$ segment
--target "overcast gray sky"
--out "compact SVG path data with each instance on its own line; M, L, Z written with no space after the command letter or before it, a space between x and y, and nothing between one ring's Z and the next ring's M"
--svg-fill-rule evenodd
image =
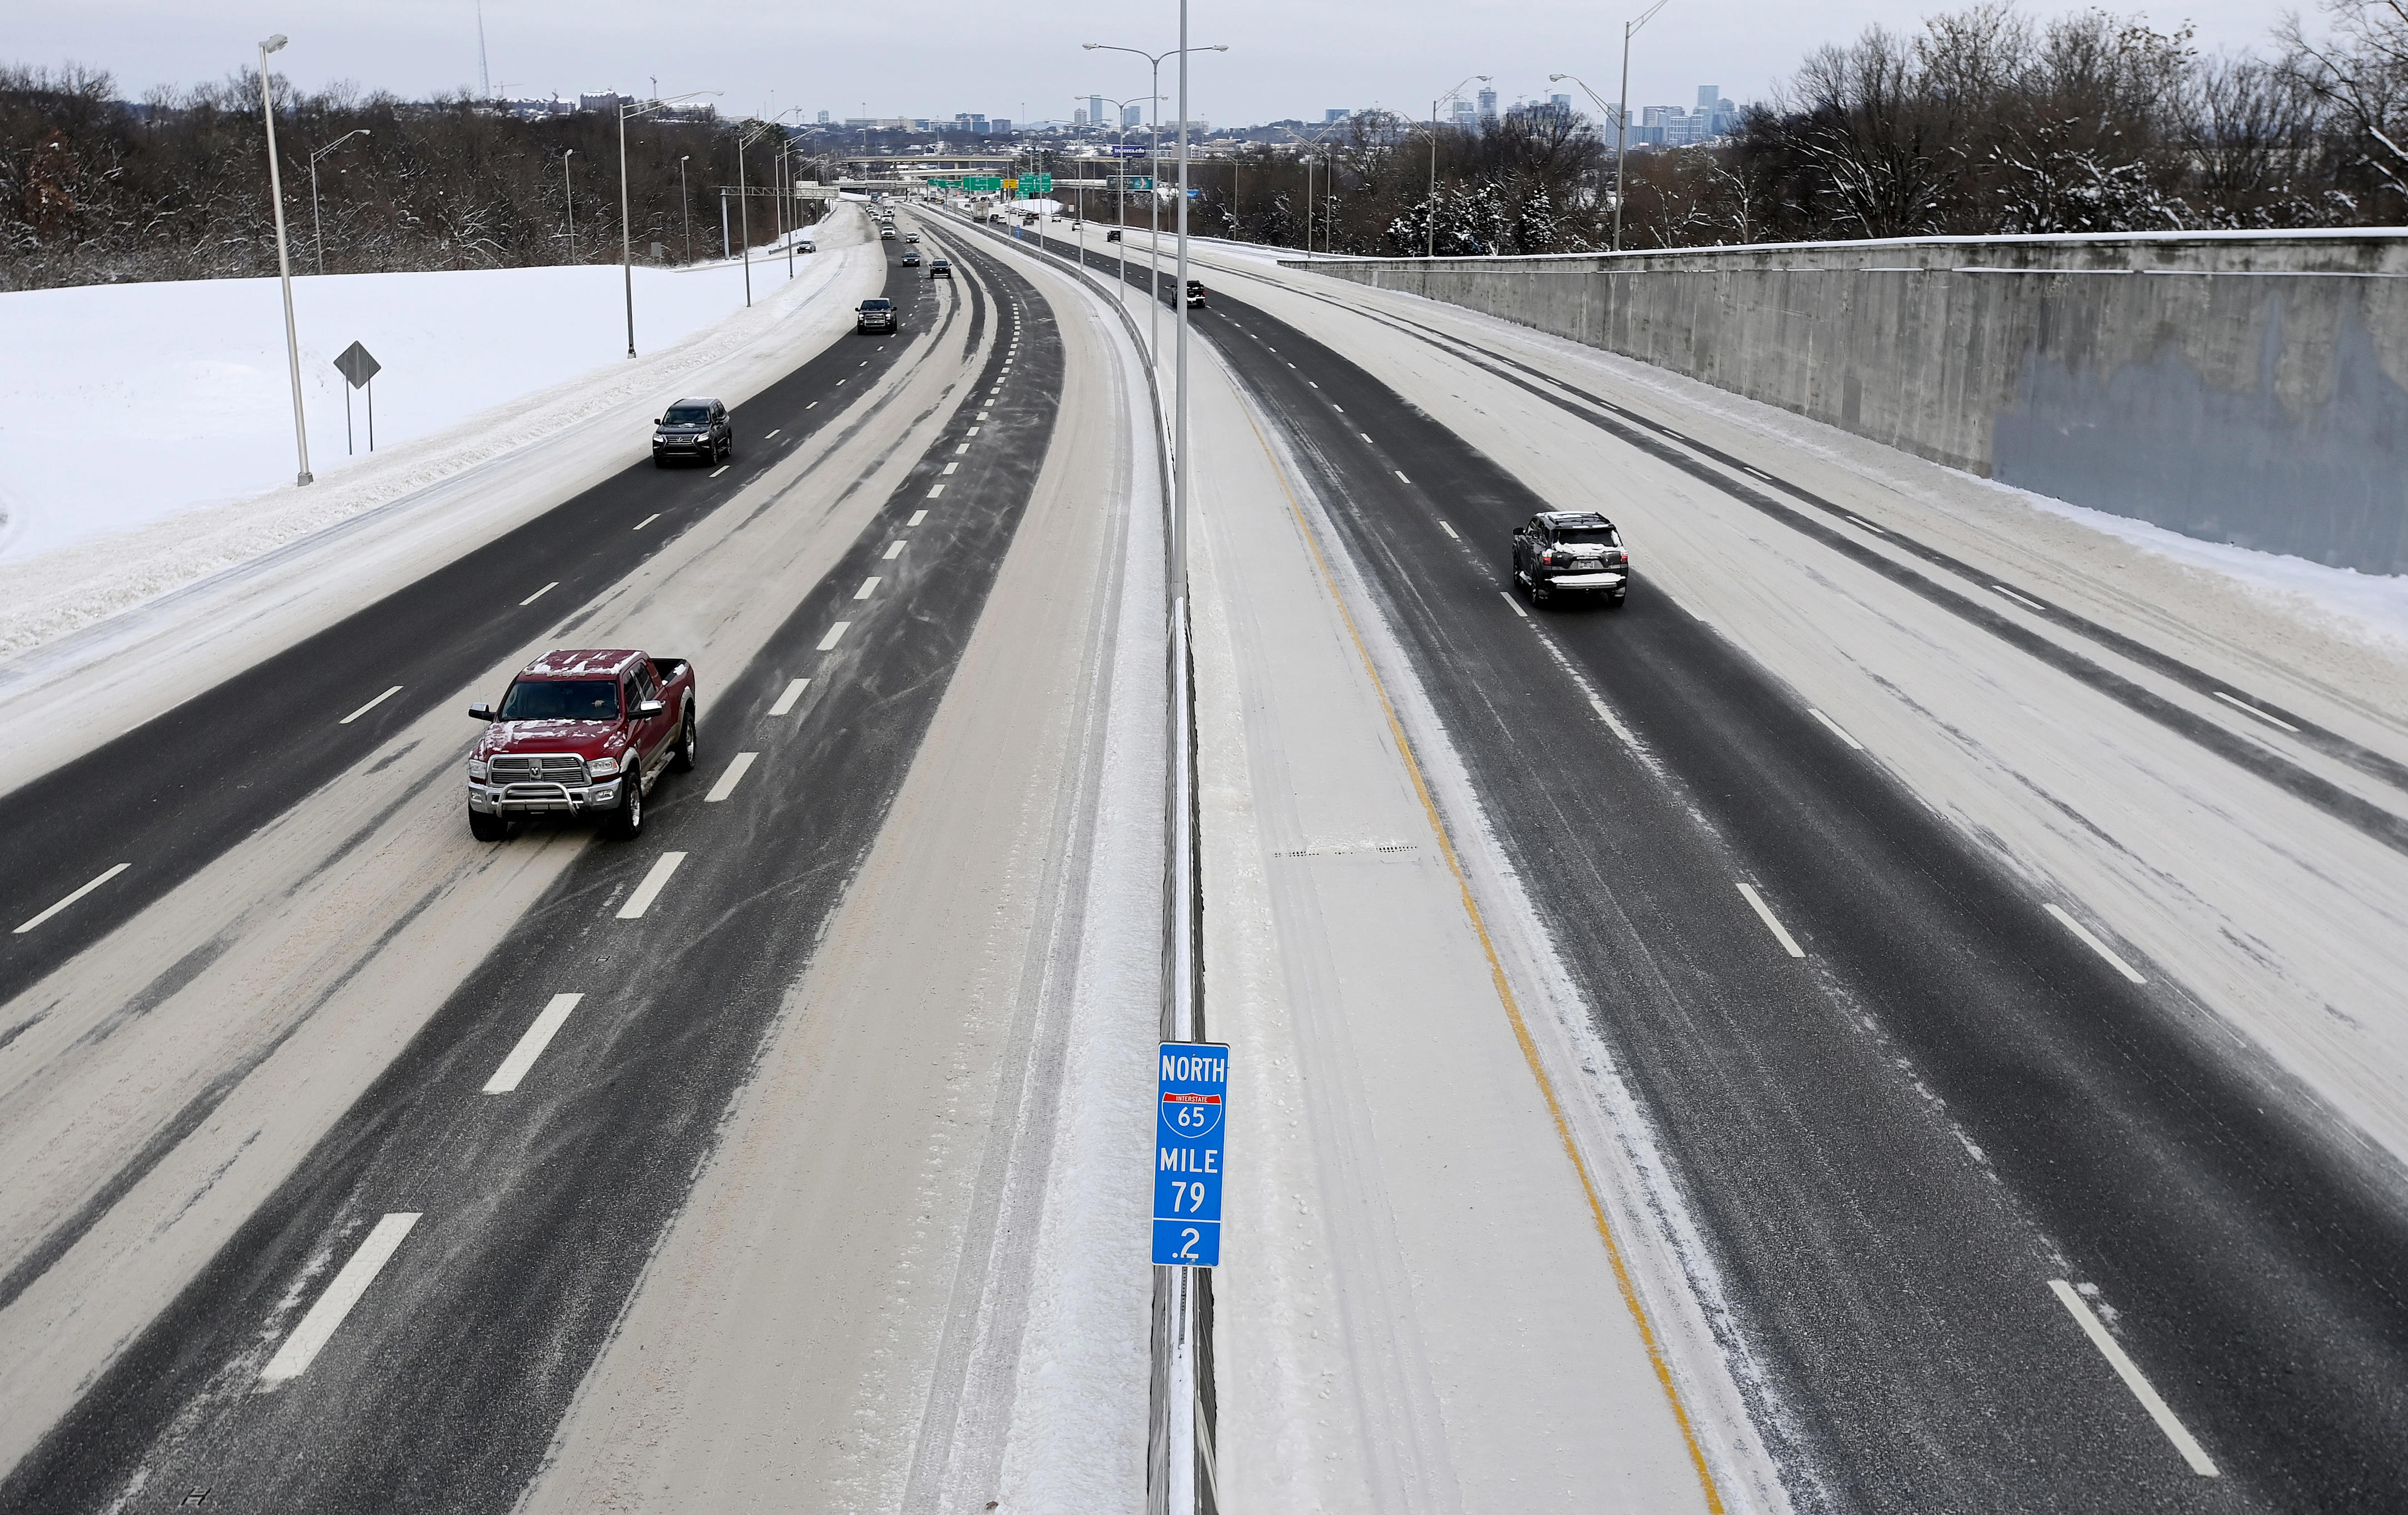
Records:
M695 5L678 0L485 0L483 23L494 86L514 95L611 88L638 93L721 89L723 108L764 113L795 106L849 115L949 115L963 109L1018 119L1068 118L1074 94L1144 95L1146 64L1125 55L1082 53L1079 43L1096 40L1160 50L1176 45L1176 4L1060 0L1039 7L950 0L900 4ZM1194 0L1191 40L1232 47L1196 61L1190 108L1197 117L1229 125L1377 104L1426 116L1432 96L1473 70L1491 74L1504 100L1544 92L1550 72L1575 73L1609 100L1614 95L1622 21L1647 0ZM412 96L478 81L476 0L89 0L47 4L18 4L0 48L22 64L80 63L112 71L128 97L158 83L189 84L247 64L256 38L281 30L293 39L277 63L305 89L341 79ZM1852 36L1874 21L1903 27L1949 6L1908 0L1831 0L1816 5L1744 0L1671 0L1638 38L1630 64L1633 105L1692 103L1701 83L1742 102L1767 94L1813 45ZM2189 19L2209 49L2261 47L2279 8L2238 0L2197 0L2150 13L2161 27ZM2040 17L2071 7L2027 4Z

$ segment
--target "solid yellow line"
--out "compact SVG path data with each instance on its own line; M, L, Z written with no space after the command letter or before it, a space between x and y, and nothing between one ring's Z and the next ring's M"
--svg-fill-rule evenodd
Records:
M1639 1296L1587 1165L1580 1151L1560 1098L1541 1057L1414 752L1326 560L1277 458L1249 411L1247 419L1280 481L1300 530L1358 652L1440 850L1459 889L1464 908L1486 957L1495 988L1519 1046L1554 1122L1562 1147L1576 1174L1623 1299L1639 1330L1650 1362L1677 1422L1710 1511L1720 1513L1726 1508L1645 1307Z

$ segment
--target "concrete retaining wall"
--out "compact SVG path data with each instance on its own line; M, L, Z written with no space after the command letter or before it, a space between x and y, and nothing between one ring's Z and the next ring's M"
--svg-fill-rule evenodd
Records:
M2193 535L2378 573L2408 574L2408 232L2377 232L1924 239L1531 258L1316 261L1287 265L1448 301L1643 361L1989 478Z

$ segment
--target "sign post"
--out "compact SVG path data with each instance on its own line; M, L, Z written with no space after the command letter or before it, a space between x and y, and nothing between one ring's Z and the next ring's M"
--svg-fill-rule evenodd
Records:
M1217 1266L1221 1238L1228 1084L1228 1049L1225 1044L1166 1042L1160 1044L1152 1259L1156 1265Z
M356 340L334 360L333 364L347 380L346 400L347 454L351 452L351 414L350 401L350 390L367 387L369 450L373 452L373 400L372 379L380 369L380 364L361 343Z

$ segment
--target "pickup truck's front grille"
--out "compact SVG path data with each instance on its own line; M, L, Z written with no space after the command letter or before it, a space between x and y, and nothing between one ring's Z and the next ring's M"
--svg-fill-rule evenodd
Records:
M534 781L582 785L586 779L583 760L572 754L509 754L495 756L488 761L489 781L497 785Z

